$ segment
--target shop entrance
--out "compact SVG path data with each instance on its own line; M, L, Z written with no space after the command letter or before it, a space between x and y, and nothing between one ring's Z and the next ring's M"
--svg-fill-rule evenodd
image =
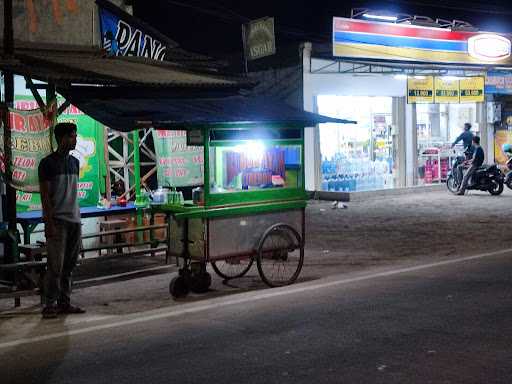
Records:
M331 95L319 95L317 99L318 113L329 116L342 118L350 115L358 124L320 124L320 143L322 180L321 189L325 191L343 191L347 192L375 190L393 188L398 175L395 168L396 158L396 152L394 148L394 133L392 127L392 97L343 96Z
M418 184L422 185L442 182L446 180L452 158L463 151L462 143L455 147L455 151L450 147L453 142L463 130L464 123L469 122L473 127L472 132L477 135L479 134L478 128L475 123L476 119L476 103L468 103L466 104L416 104L416 110L418 157Z

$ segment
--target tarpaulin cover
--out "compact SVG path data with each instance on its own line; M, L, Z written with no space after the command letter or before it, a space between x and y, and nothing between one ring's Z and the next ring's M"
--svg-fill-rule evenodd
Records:
M75 89L68 94L71 103L95 119L115 130L128 131L149 126L158 129L192 129L196 127L211 124L235 123L296 124L306 126L313 126L319 123L356 123L352 121L333 118L299 110L288 105L281 101L260 97L233 96L210 98L169 98L161 97L139 98L105 97L93 98L91 94L80 97L80 91Z

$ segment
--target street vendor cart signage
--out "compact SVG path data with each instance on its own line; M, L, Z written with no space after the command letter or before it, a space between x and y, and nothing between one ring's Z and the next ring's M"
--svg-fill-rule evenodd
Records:
M179 187L188 186L197 186L203 184L204 161L203 147L195 146L187 146L187 131L155 130L153 132L154 145L157 161L157 175L158 185L163 186Z
M512 64L511 49L511 35L482 32L452 31L448 29L399 24L368 21L334 17L333 22L333 56L337 57L385 60L408 62L430 62L456 64L497 64L508 65Z

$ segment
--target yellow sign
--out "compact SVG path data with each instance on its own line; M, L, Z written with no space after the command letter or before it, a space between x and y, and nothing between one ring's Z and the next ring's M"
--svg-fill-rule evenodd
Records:
M484 77L468 77L460 80L460 102L484 102L484 88L485 84Z
M407 82L407 103L434 103L434 83L433 76L418 76L416 77L408 77Z
M439 77L435 77L435 103L459 103L459 80L449 80L445 78Z

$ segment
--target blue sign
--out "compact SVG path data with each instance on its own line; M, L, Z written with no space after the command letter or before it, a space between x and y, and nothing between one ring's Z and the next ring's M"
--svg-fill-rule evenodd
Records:
M512 73L508 72L488 72L485 79L485 94L512 94Z
M132 56L145 57L160 61L165 59L166 51L167 47L160 41L146 33L139 27L123 19L119 16L99 6L100 26L102 47L108 51L110 55L117 56Z

